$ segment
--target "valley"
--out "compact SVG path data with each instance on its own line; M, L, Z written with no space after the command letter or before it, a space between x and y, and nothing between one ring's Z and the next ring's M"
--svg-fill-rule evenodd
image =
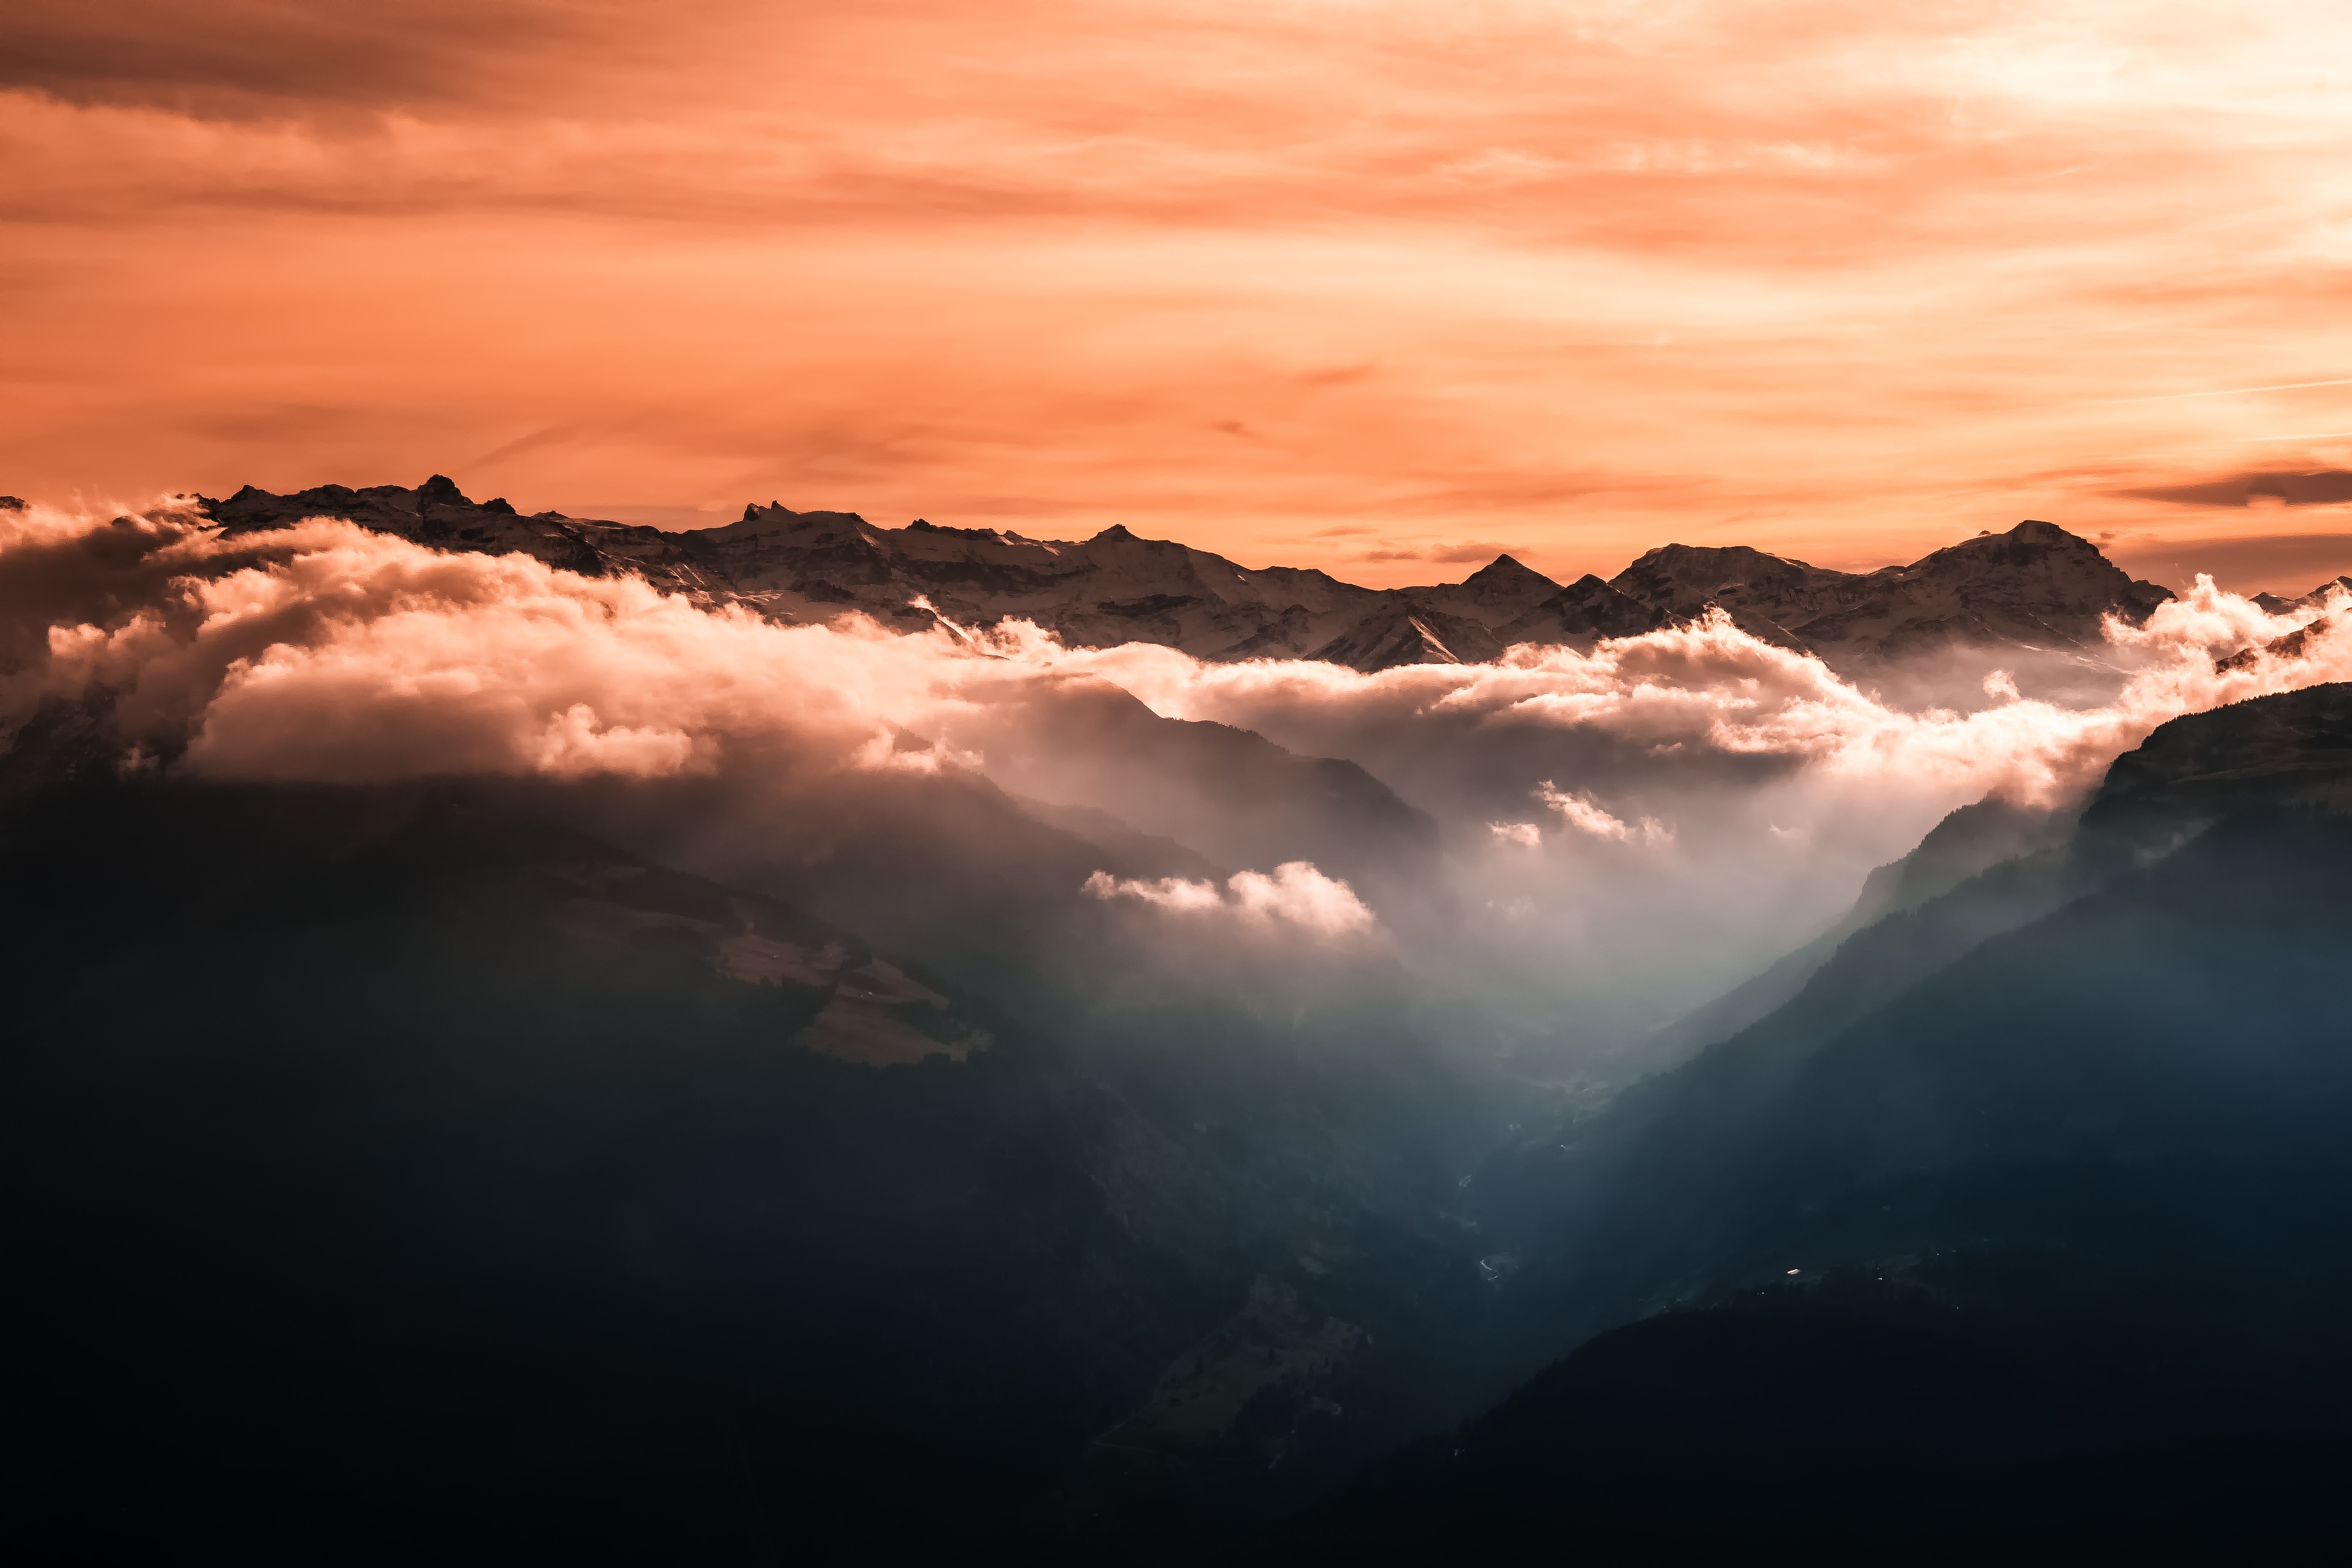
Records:
M432 487L240 500L62 537L14 645L51 650L0 761L0 866L16 893L4 954L21 1042L5 1058L16 1379L71 1498L117 1426L183 1458L142 1469L145 1518L242 1531L253 1469L324 1468L268 1539L298 1543L422 1477L431 1504L381 1539L399 1557L458 1527L635 1551L693 1538L719 1558L1010 1551L1037 1561L1412 1560L1462 1537L1540 1538L1559 1486L1604 1538L1695 1485L1736 1500L1690 1524L1693 1551L1754 1517L1891 1530L1893 1500L1991 1496L1982 1530L2117 1531L2143 1475L2336 1453L2352 1374L2337 1351L2346 1037L2336 1000L2352 720L2329 591L2300 603L2152 598L2074 538L2036 524L1859 577L1738 552L1651 552L1616 585L1554 586L1505 560L1454 585L1381 595L1145 545L938 540L761 511L741 552L521 518ZM2046 656L2105 682L1916 711L1864 687ZM1199 593L1108 647L1120 562L1177 562ZM353 685L348 650L423 618L461 658ZM816 537L859 540L864 599L809 596ZM825 668L848 720L726 693ZM990 651L1013 605L1066 640L1042 656ZM204 1409L238 1434L207 1458Z

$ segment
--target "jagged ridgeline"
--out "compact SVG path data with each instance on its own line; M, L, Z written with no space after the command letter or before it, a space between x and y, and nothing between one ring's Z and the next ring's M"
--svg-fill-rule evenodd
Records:
M1565 587L1505 554L1459 584L1375 591L1307 568L1247 569L1213 553L1110 528L1082 542L1043 541L1003 531L944 528L920 521L893 531L850 513L752 505L727 526L676 532L547 512L522 517L504 500L473 502L439 475L415 488L326 486L282 496L247 487L228 499L200 503L230 531L278 527L309 516L335 516L437 548L523 553L586 575L626 571L705 603L740 603L773 618L812 622L856 609L903 629L1028 618L1074 645L1161 644L1205 659L1315 658L1372 671L1404 664L1483 662L1517 643L1591 647L1596 639L1636 635L1720 607L1743 629L1775 645L1811 651L1843 671L1857 671L1957 643L2095 647L2107 614L2137 621L2171 594L2113 567L2089 542L2034 521L1939 551L1916 563L1860 574L1832 571L1744 547L1660 546L1607 582L1590 574Z

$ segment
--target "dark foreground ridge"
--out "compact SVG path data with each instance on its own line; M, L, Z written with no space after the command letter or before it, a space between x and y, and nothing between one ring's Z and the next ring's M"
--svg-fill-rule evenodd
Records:
M1176 847L1132 834L1112 850L1030 818L985 785L912 773L920 799L830 802L828 857L793 864L795 894L892 928L888 945L803 903L673 870L563 821L644 815L643 796L476 783L353 789L124 780L106 769L0 794L0 871L12 889L0 955L14 1025L0 1058L0 1383L39 1520L118 1555L215 1545L269 1561L549 1556L569 1561L887 1562L1089 1553L1164 1511L1150 1477L1129 1501L1133 1458L1169 1453L1210 1488L1199 1527L1226 1538L1445 1414L1415 1324L1453 1321L1483 1305L1466 1241L1442 1245L1392 1219L1451 1179L1416 1165L1460 1089L1402 1042L1370 1079L1236 1008L1127 1031L1120 1058L1084 1061L1028 1020L1056 1016L1039 948L1083 966L1102 916L1076 891L1091 868L1165 873ZM1295 757L1248 734L1137 711L1139 766L1230 766L1244 788L1230 830L1276 836L1365 813L1406 847L1427 824L1360 774ZM1199 1423L1160 1423L1155 1387L1184 1377ZM1024 1004L1018 1016L957 973Z
M278 527L311 516L335 516L441 549L526 552L553 566L593 575L628 572L705 603L741 603L776 619L819 620L854 609L906 630L1027 617L1076 645L1162 643L1207 659L1318 658L1371 671L1406 664L1485 662L1520 642L1579 647L1690 620L1717 606L1744 629L1776 645L1816 653L1843 672L1859 672L1959 645L2074 649L2097 647L2105 616L2137 622L2171 594L2116 569L2090 542L2042 521L1945 548L1915 563L1860 574L1831 571L1744 547L1661 546L1608 581L1589 575L1565 587L1503 555L1460 584L1373 591L1305 568L1245 569L1216 554L1112 528L1081 542L1042 541L1003 531L948 529L920 521L892 531L849 513L751 506L734 524L682 532L545 513L521 517L503 499L475 504L438 475L416 488L324 486L284 496L248 488L202 506L232 532Z
M2336 1480L2352 1448L2340 1412L2286 1394L2042 1355L1970 1339L1948 1310L1889 1302L1867 1276L1757 1291L1719 1308L1667 1313L1600 1336L1460 1432L1423 1442L1370 1468L1284 1538L1268 1561L1401 1564L1453 1561L1466 1539L1502 1561L1713 1562L1796 1554L1815 1562L1969 1563L2284 1558L2329 1527Z

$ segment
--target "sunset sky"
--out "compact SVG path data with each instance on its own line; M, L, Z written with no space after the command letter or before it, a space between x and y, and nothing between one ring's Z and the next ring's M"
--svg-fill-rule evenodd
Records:
M761 501L1078 538L1108 525L1380 584L1455 577L1505 548L1555 576L1614 570L1652 544L1744 542L1843 568L1881 565L2031 515L2086 533L2142 574L2299 591L2352 562L2352 8L2337 4L1506 3L1341 0L579 4L574 0L12 0L0 25L1 490L61 503L132 505L164 490L415 482L436 470L521 507L697 527Z

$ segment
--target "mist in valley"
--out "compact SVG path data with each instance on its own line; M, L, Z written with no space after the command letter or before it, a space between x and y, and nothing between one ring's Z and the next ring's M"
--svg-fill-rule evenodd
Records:
M1538 1076L1635 1075L1665 1065L1643 1042L1846 916L1873 870L1904 857L1948 813L1982 799L2053 811L2085 797L2109 762L2168 717L2344 674L2347 646L2321 605L2277 616L2205 584L2136 626L2113 619L2098 649L1948 648L1847 678L1714 616L1592 648L1520 647L1491 665L1410 665L1370 674L1293 658L1208 663L1165 647L1069 647L1024 621L899 635L851 614L827 625L782 626L511 557L443 553L322 519L284 533L216 534L170 510L110 522L35 511L10 514L8 700L17 725L79 705L92 712L85 742L120 770L173 778L357 785L464 777L537 787L623 845L712 878L810 894L947 956L1022 949L1026 977L1066 993L1221 994L1243 967L1260 1011L1318 1014L1372 973L1465 1052L1527 1061ZM2292 658L2263 651L2310 622L2314 631ZM1013 854L1007 835L1054 846L1049 856Z
M2217 1038L2261 995L2265 1037L2333 1037L2308 957L2324 929L2263 892L2336 776L2306 760L2333 708L2288 724L2283 792L2217 805L2178 767L2136 796L2119 756L2210 716L2318 698L2352 673L2341 595L2273 611L2203 583L2083 647L1962 647L1844 674L1711 611L1641 634L1369 671L1299 658L1203 659L1166 646L1076 647L1026 619L889 629L859 614L795 625L516 555L440 551L331 518L230 533L171 503L122 517L0 511L0 673L16 993L37 1047L16 1057L13 1228L36 1265L24 1303L103 1382L157 1376L115 1344L229 1388L255 1452L325 1387L360 1450L452 1464L425 1432L454 1419L562 1489L614 1467L659 1520L795 1516L824 1544L888 1493L891 1444L919 1428L907 1464L945 1476L982 1447L929 1540L1101 1542L1163 1516L1231 1545L1404 1443L1469 1417L1611 1326L1987 1228L2073 1247L2140 1197L2020 1208L1967 1152L1949 1085L1910 1053L1990 995L2033 995L2035 963L2078 979L2088 1016L2168 950L2131 922L2171 919L2210 886L2243 888L2242 980L2116 1022L2117 1037ZM1867 1194L1958 1170L1926 1228L1860 1221ZM2055 1088L2011 1161L2075 1160L2078 1114ZM2148 1329L2166 1355L2227 1319L2221 1310ZM2161 1142L2179 1094L2109 1119ZM2208 830L2258 805L2268 826Z

